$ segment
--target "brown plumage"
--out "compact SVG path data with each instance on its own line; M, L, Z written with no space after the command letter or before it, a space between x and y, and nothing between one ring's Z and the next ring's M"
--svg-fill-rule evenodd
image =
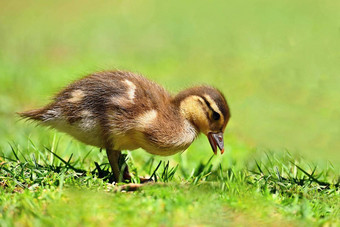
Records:
M150 153L158 155L170 155L186 149L194 140L201 131L207 136L215 154L218 146L223 154L223 133L230 117L229 107L222 93L216 89L208 86L201 86L190 88L181 92L175 96L171 96L166 90L157 84L141 76L129 72L115 71L107 71L92 74L72 83L56 95L51 103L40 109L19 113L21 117L38 121L42 124L67 133L84 143L106 149L107 153L115 178L119 179L120 174L118 163L121 150L133 150L141 147ZM125 178L130 177L126 169Z

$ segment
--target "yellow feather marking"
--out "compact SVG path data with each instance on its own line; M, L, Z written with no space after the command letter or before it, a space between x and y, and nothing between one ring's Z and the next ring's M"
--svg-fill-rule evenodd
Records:
M87 110L83 110L82 112L81 110L81 116L84 117L91 117L92 115L92 113L91 112Z
M120 135L116 135L113 139L114 145L113 149L116 150L134 150L140 147L139 142L139 138L135 136L137 135L134 133L126 133L128 134Z
M83 91L78 89L73 91L72 90L71 96L72 97L67 100L72 103L73 103L81 101L82 99L85 95Z
M143 113L137 117L137 121L138 125L137 127L143 130L144 129L149 128L150 125L154 122L157 117L157 111L153 109Z
M120 106L124 106L124 107L128 106L132 104L134 104L135 92L136 88L135 84L130 81L126 79L126 80L122 81L128 86L126 93L126 95L120 96L119 97L115 96L112 97L111 100L114 105Z
M128 88L127 93L128 97L132 103L134 103L133 98L134 100L136 87L135 84L130 81L126 79L125 81L124 79L124 84L125 82L128 86Z
M126 106L127 103L130 103L130 101L124 97L123 96L119 97L114 96L111 98L112 104L119 106L124 106L122 107Z
M157 111L153 109L145 112L139 115L136 119L136 130L130 131L125 134L121 135L116 135L113 137L114 145L114 149L119 150L132 150L136 149L140 147L148 146L148 142L145 138L142 132L148 129L154 122L158 115Z
M191 120L199 127L200 131L206 134L209 132L209 120L206 115L206 113L208 110L208 108L204 109L203 110L204 106L203 106L199 103L204 103L204 101L201 97L192 95L186 98L180 103L180 107L182 115L186 118L186 119Z

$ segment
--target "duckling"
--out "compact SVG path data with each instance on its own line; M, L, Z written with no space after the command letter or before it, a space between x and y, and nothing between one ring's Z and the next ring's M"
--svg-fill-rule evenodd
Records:
M66 133L72 136L83 143L105 149L115 180L118 181L123 175L126 180L130 177L127 169L121 172L118 163L122 150L133 150L140 148L154 155L168 156L187 149L201 132L207 136L214 153L217 154L217 146L223 155L224 149L223 134L230 118L230 111L224 95L218 90L209 86L198 86L183 90L173 97L164 88L140 75L129 72L119 71L105 71L91 74L70 84L53 98L51 103L42 108L19 113L20 116L26 119L38 121L42 124Z

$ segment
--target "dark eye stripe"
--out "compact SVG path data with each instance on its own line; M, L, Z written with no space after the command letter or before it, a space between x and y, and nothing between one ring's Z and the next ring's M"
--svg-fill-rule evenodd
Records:
M216 121L220 119L220 114L213 109L210 104L206 99L207 98L203 97L201 98L203 99L205 103L208 107L213 113L212 116L213 120L217 120ZM209 119L209 116L207 112L206 114ZM201 104L203 104L202 102Z
M214 111L211 106L209 102L207 101L205 97L201 97L204 101L205 103L208 107L210 109L213 111Z
M211 109L210 105L208 105L206 100L204 98L204 100L206 104L206 106L207 104L210 109ZM206 117L209 118L209 116L208 112L205 112ZM201 105L202 105L202 108L204 104L200 101L202 100L199 100Z
M205 102L209 109L213 111L214 112L218 112L216 111L212 108L210 103L207 101L205 97L201 97Z

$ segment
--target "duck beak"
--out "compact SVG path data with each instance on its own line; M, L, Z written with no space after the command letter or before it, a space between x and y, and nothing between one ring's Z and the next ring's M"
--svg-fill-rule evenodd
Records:
M222 155L224 152L224 148L223 133L221 132L217 133L213 133L211 132L209 133L208 134L208 138L211 146L215 155L217 154L217 145L220 150Z

